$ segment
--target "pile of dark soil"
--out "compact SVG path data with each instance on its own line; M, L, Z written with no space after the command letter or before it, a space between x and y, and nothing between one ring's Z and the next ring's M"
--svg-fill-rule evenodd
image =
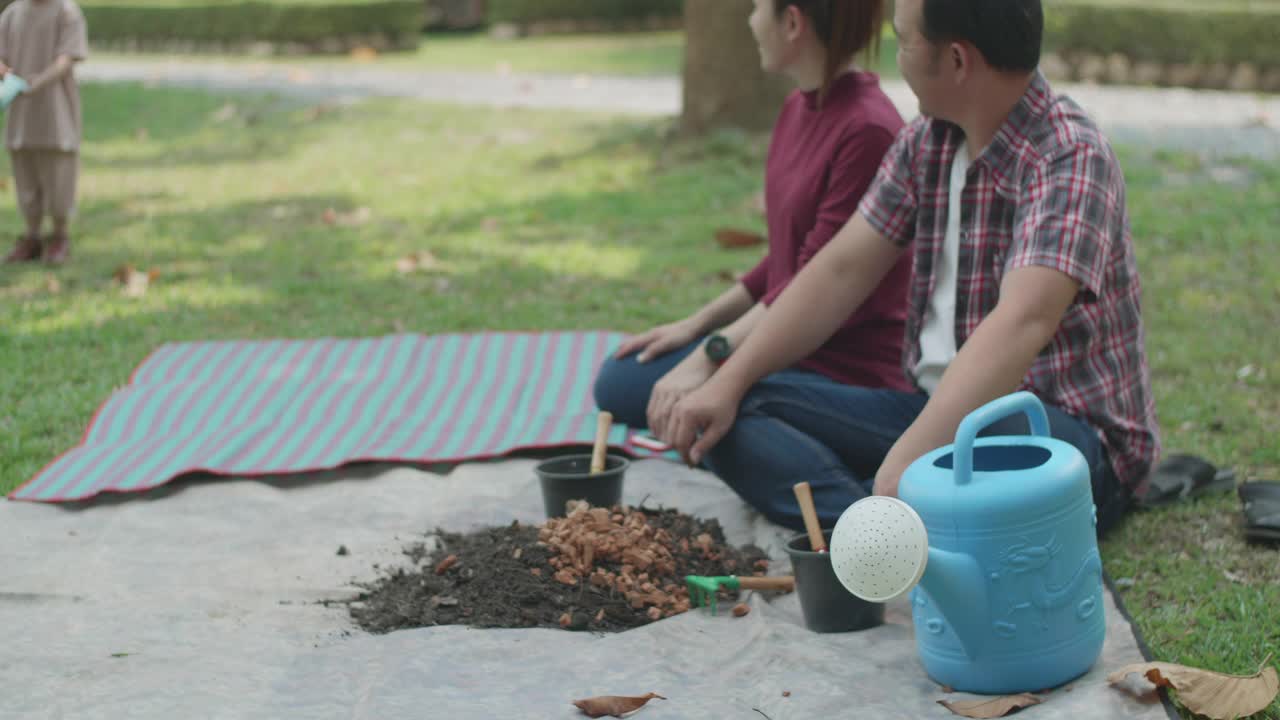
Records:
M378 633L425 626L459 624L485 628L549 627L604 632L625 631L690 609L684 575L763 575L769 566L764 552L754 546L728 547L718 521L698 519L671 509L656 510L630 507L592 508L580 502L566 516L535 526L516 523L462 534L437 530L435 549L419 542L405 549L414 567L384 571L384 576L363 586L363 592L348 604L352 618L367 632ZM721 601L732 601L736 593L722 590Z

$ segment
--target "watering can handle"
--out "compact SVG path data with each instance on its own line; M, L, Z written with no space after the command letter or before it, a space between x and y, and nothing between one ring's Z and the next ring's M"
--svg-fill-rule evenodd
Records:
M1032 436L1050 437L1048 416L1038 397L1028 391L1020 391L994 400L980 407L965 417L958 427L954 448L954 478L958 484L966 484L971 480L973 447L977 434L986 427L1020 411L1028 416Z

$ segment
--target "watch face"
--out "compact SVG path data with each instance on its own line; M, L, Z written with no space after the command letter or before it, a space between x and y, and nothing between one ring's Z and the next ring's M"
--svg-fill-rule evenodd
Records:
M730 346L727 338L719 335L713 335L708 339L706 347L708 355L714 360L718 362L722 362L727 359L730 353Z

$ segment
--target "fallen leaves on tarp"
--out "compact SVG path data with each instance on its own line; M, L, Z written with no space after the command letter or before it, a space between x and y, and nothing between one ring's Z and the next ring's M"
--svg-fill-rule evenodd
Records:
M643 696L599 696L573 701L573 704L589 717L596 718L608 716L615 717L621 717L642 707L650 700L655 698L666 700L663 696L650 692Z
M1042 703L1042 699L1029 693L1016 694L980 700L961 701L940 700L936 701L955 714L963 717L984 719L1003 717L1011 712Z
M1280 680L1274 667L1265 667L1255 674L1246 676L1232 675L1165 662L1147 662L1128 665L1108 675L1108 682L1113 685L1123 682L1126 676L1133 673L1142 675L1157 687L1171 688L1177 691L1179 701L1190 711L1217 720L1223 720L1255 714L1270 705L1280 691Z
M434 254L427 250L420 250L411 253L403 257L396 260L395 265L397 271L403 274L436 269L440 267L440 262Z
M119 267L112 276L121 284L123 294L129 297L141 297L146 293L150 285L158 276L158 271L154 270L140 271L128 263Z
M723 248L729 249L755 246L764 244L766 240L763 235L748 231L729 228L722 228L715 231L715 241Z

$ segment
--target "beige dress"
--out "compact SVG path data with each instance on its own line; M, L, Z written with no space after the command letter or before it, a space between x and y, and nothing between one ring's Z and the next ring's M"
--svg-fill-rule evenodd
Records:
M74 209L79 149L82 136L82 116L79 94L73 70L37 92L24 95L15 100L6 111L5 145L11 152L19 203L25 213L46 212L56 217L69 215ZM17 0L0 14L0 59L22 78L30 80L51 66L59 56L66 55L79 62L88 56L87 28L82 11L73 0Z

